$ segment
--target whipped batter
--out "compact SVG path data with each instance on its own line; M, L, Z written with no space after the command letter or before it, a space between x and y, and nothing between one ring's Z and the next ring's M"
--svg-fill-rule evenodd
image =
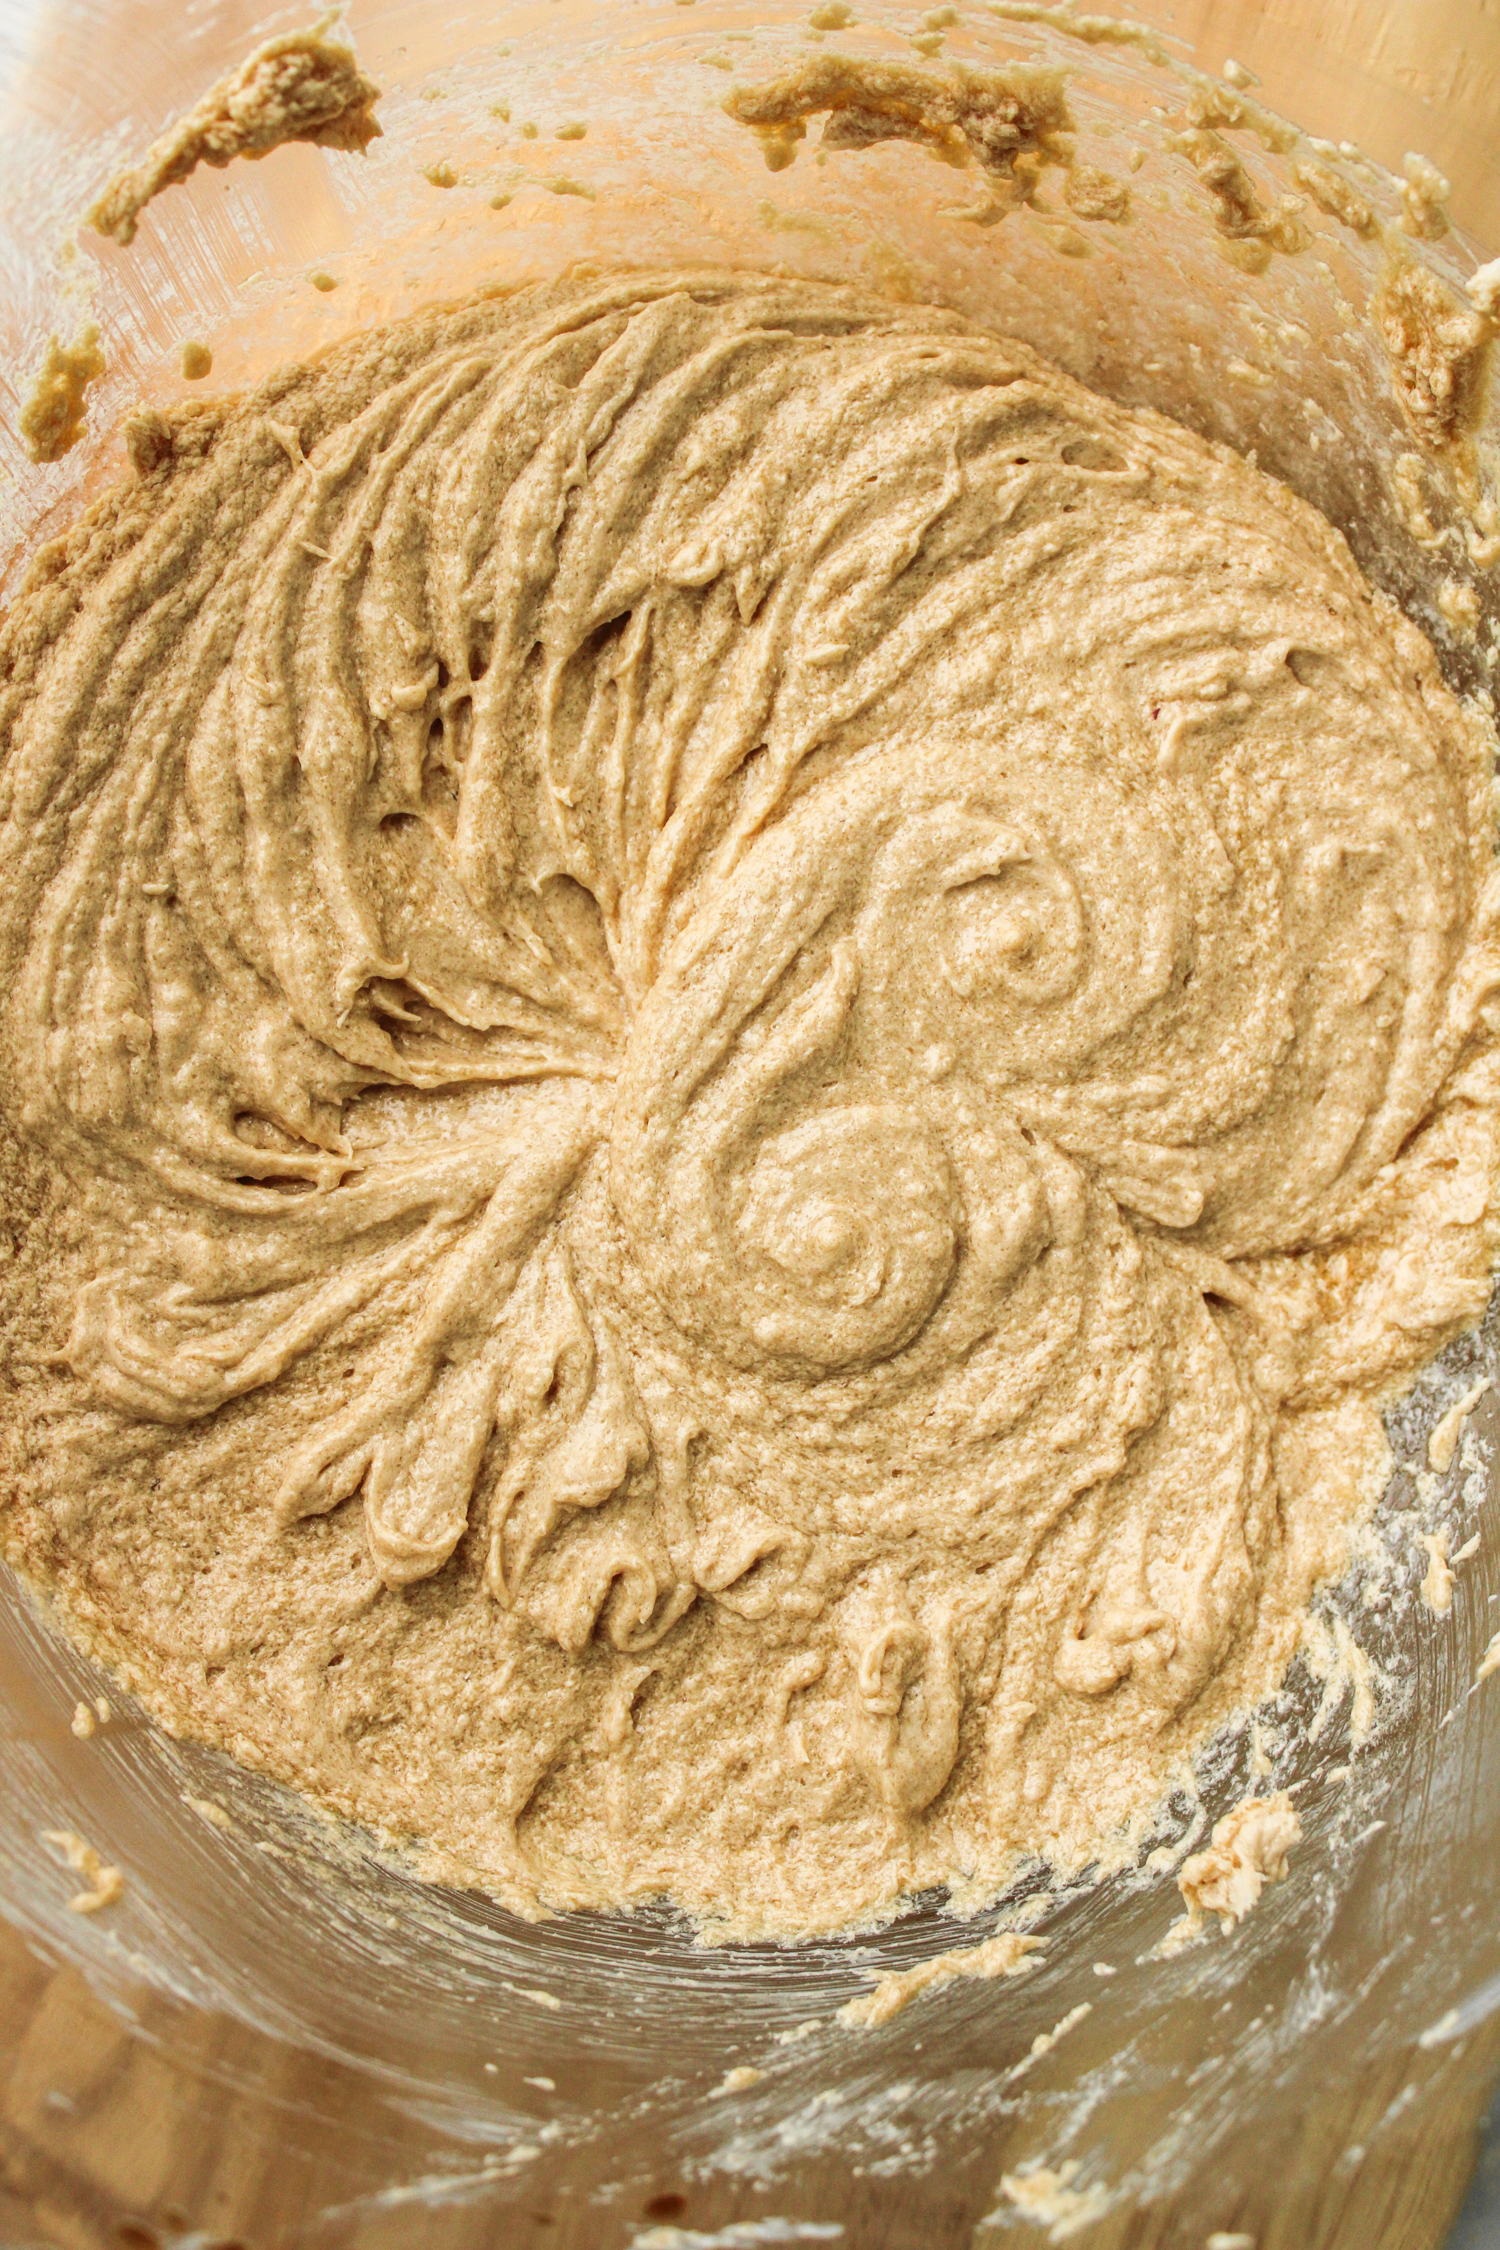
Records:
M792 1934L872 1917L923 1885L996 1889L1026 1851L1072 1869L1113 1854L1207 1736L1273 1686L1389 1468L1379 1404L1486 1304L1495 1242L1493 736L1318 513L1240 459L1150 412L1121 408L962 318L822 285L712 272L581 280L471 303L366 337L246 398L147 417L131 439L139 474L42 558L0 636L0 926L9 1215L6 1548L163 1719L424 1850L423 1865L531 1910L666 1896L720 1930Z

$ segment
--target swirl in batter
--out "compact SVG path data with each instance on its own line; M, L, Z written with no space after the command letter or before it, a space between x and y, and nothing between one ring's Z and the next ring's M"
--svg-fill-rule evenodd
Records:
M138 477L44 557L4 626L0 858L12 1209L39 1213L12 1271L7 1546L158 1712L531 1909L665 1896L728 1929L798 1932L880 1912L924 1884L997 1885L1026 1850L1073 1869L1113 1848L1214 1729L1283 1676L1314 1589L1388 1473L1379 1404L1487 1301L1496 1179L1492 735L1317 512L1242 461L1155 414L1118 407L960 317L784 279L673 273L495 296L367 338L246 398L136 425Z

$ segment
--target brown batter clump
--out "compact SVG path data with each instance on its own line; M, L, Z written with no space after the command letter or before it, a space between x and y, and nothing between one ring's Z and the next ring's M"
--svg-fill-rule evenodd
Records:
M1061 72L1023 63L998 72L964 67L940 73L905 63L876 61L832 52L806 57L781 78L755 88L737 87L724 104L727 114L756 131L771 171L788 168L813 116L826 115L820 146L827 151L860 150L894 141L911 143L955 168L976 165L994 187L1014 201L1030 201L1042 168L1072 161L1072 121Z
M1388 1473L1379 1404L1487 1301L1496 1179L1492 736L1319 515L1264 475L1155 414L1118 407L959 317L793 280L697 273L558 284L388 328L242 401L152 418L133 450L142 472L43 558L0 636L1 1097L11 1121L7 1548L159 1714L532 1909L666 1895L725 1930L803 1931L872 1915L929 1884L999 1885L1025 1851L1072 1869L1114 1852L1206 1737L1281 1679L1319 1582Z
M201 163L221 170L240 157L255 160L297 140L359 154L383 131L373 111L381 90L361 69L350 46L317 28L284 34L263 43L244 63L214 86L152 146L141 163L114 176L85 215L86 225L124 246L134 241L141 212L163 189L186 180Z
M50 464L62 458L82 437L87 425L87 396L89 387L104 375L106 364L96 324L87 324L71 346L64 347L55 335L49 339L47 351L17 418L19 431L30 458L38 464Z

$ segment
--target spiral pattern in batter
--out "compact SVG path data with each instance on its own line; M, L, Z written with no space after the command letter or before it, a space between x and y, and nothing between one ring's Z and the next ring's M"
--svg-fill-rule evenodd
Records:
M82 1244L51 1254L72 1327L45 1404L54 1462L9 1537L163 1711L350 1811L417 1834L512 1897L614 1903L658 1890L746 1925L806 1929L1035 1848L1076 1864L1209 1730L1285 1668L1308 1594L1387 1468L1378 1402L1486 1302L1492 1250L1494 905L1490 733L1308 505L1162 417L1113 405L959 317L782 279L674 273L497 296L366 339L246 400L154 423L148 471L46 557L4 627L3 939L15 1119L84 1212Z

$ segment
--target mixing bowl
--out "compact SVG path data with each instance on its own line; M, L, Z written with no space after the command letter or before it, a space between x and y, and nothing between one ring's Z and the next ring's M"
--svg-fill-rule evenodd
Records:
M482 1896L423 1886L389 1840L351 1834L220 1755L170 1738L9 1578L0 1610L0 2243L55 2244L696 2250L821 2243L890 2250L1053 2240L1269 2250L1426 2250L1450 2229L1500 2050L1500 1679L1475 1682L1500 1606L1499 1410L1486 1396L1446 1478L1419 1482L1428 1430L1458 1388L1500 1370L1495 1314L1390 1413L1398 1469L1377 1527L1323 1607L1263 1732L1306 1830L1290 1874L1237 1933L1164 1959L1154 1952L1180 1906L1169 1870L1253 1777L1251 1733L1217 1743L1154 1820L1134 1873L1069 1889L1026 1867L1004 1903L1047 1938L1043 1965L1019 1982L953 1981L870 2030L835 2016L870 1980L986 1934L922 1902L884 1931L796 1948L702 1946L666 1912L521 1923ZM775 0L356 0L345 21L383 94L384 136L363 159L299 146L171 190L125 250L73 229L104 178L263 37L299 19L248 0L5 0L0 229L0 550L8 592L41 541L124 466L120 426L134 403L183 396L182 341L211 346L217 389L417 306L577 263L713 262L840 278L951 305L1034 344L1084 380L1238 446L1327 510L1367 569L1429 632L1457 689L1486 693L1497 612L1473 499L1415 451L1369 303L1385 252L1310 194L1308 165L1336 169L1380 217L1399 218L1402 157L1418 149L1450 179L1452 227L1419 254L1458 285L1500 242L1500 24L1489 1L1151 0L1134 35L1038 7L782 6ZM722 100L819 45L945 66L1040 57L1065 70L1083 155L1132 181L1130 222L1088 227L1056 205L977 226L972 183L907 146L799 157L776 171ZM1307 246L1265 264L1227 235L1173 136L1208 82L1215 73L1223 130L1269 197L1295 197ZM109 356L84 442L51 468L31 465L15 437L17 401L47 339L94 320ZM118 1903L86 1918L47 1831L84 1835L126 1878ZM1421 1606L1422 1532L1479 1540L1445 1618ZM1359 1748L1347 1640L1374 1666L1375 1728ZM1279 133L1258 102L1306 129Z

